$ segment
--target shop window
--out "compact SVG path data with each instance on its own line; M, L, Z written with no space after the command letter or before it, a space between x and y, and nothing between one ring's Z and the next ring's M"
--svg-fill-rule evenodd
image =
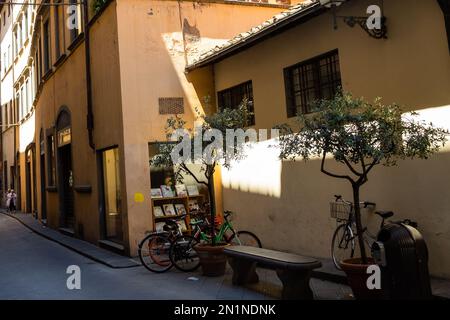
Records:
M150 179L152 188L158 188L162 185L175 185L175 172L173 167L159 167L151 165L150 168ZM149 158L150 160L157 156L161 153L161 148L164 148L169 142L162 143L162 142L149 143Z

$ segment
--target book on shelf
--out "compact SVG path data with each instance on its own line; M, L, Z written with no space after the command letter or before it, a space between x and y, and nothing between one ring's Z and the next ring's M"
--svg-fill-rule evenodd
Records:
M188 195L191 196L198 196L199 194L199 190L197 185L188 185L187 187L186 185Z
M174 197L175 195L174 196L174 192L171 187L172 186L165 185L161 185L160 190L161 188L162 193L162 196L165 197Z
M176 213L174 205L170 203L171 204L165 204L163 205L164 213L167 216L176 216Z
M177 196L182 197L184 197L188 195L186 188L187 187L183 184L179 184L175 185L175 188Z
M177 215L182 215L187 213L184 204L175 204L175 207Z
M196 211L200 210L199 209L199 205L197 200L195 199L190 199L188 202L188 206L189 212Z
M165 217L164 212L161 206L154 206L153 210L155 218L156 217Z
M161 198L163 197L162 192L160 188L152 188L151 191L151 198Z
M187 230L186 224L184 220L180 220L178 221L177 222L177 223L179 226L182 232L188 231Z

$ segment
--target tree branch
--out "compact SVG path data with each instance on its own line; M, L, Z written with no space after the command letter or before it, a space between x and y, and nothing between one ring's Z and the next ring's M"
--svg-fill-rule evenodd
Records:
M329 176L337 178L345 179L349 180L353 185L354 181L350 176L346 175L340 175L334 174L324 169L325 163L326 153L324 150L321 163L321 172Z
M356 169L354 169L350 162L344 157L343 158L343 159L348 168L356 175L360 177L361 175L362 177L363 173L359 173Z
M208 187L209 185L209 184L203 181L200 181L192 171L187 167L185 163L181 163L180 166L184 170L190 175L192 176L197 183L202 184L203 184Z

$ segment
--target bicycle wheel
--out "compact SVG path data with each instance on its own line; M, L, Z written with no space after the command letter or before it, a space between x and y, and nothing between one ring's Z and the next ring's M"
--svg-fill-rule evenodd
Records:
M239 231L233 235L226 241L232 245L243 245L248 246L257 247L261 248L262 246L261 242L257 236L251 232L247 231Z
M166 235L150 234L142 240L138 247L138 252L140 260L144 267L153 272L158 273L162 273L170 269L173 265L170 259L169 254L169 250L172 243Z
M355 249L355 241L352 229L346 224L341 224L335 231L332 240L332 257L334 265L337 269L342 270L339 263L343 260L348 259L353 257Z
M197 253L194 249L194 247L198 242L194 237L187 235L181 235L176 238L173 242L170 248L169 253L169 257L172 263L178 270L186 272L193 271L197 269L200 264L200 260Z

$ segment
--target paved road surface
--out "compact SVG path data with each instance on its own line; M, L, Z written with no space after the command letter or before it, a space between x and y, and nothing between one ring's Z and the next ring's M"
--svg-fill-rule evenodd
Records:
M230 272L223 278L212 278L202 277L199 273L189 274L173 271L162 274L154 274L141 267L122 269L114 269L93 261L60 245L46 239L34 233L15 220L0 213L0 299L172 299L269 299L266 295L248 289L231 286ZM347 293L345 287L314 279L313 290L322 298L343 298ZM66 270L69 265L78 265L81 269L81 290L69 290L66 285L67 277ZM188 280L191 276L197 277L198 281Z

